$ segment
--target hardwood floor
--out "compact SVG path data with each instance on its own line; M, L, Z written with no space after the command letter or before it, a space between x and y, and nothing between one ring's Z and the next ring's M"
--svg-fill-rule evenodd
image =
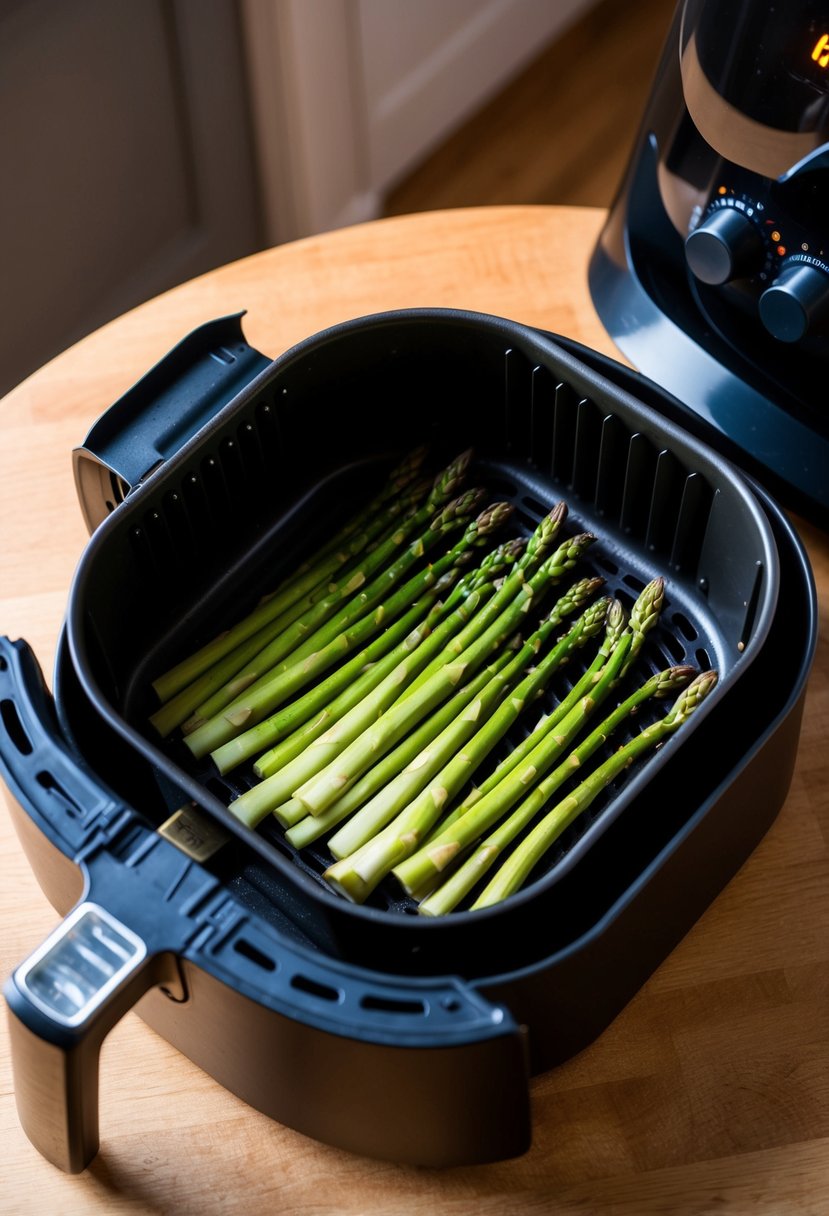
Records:
M602 0L496 97L452 135L387 196L384 215L466 206L509 204L543 204L608 205L621 179L650 89L650 85L675 6L674 0Z

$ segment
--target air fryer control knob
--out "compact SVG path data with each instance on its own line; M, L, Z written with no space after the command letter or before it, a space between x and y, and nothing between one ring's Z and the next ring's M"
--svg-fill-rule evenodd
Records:
M759 313L763 325L778 340L791 343L799 341L809 332L821 327L829 315L829 268L796 255L785 262L777 279L759 298Z
M710 213L686 240L685 249L688 266L697 279L711 285L723 285L735 279L748 277L762 269L765 258L765 248L760 230L744 213L732 207L720 207Z

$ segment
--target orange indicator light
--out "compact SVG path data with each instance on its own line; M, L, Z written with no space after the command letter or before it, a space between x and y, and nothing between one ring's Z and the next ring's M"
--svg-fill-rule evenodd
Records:
M826 68L829 64L829 34L824 33L818 40L812 52L811 57L821 68Z
M777 252L780 257L784 256L786 252L786 247L782 244L777 246Z
M781 234L778 230L774 230L771 234L771 239L775 242L779 242L781 238Z
M728 189L724 186L720 186L718 189L718 194L722 196L726 194Z

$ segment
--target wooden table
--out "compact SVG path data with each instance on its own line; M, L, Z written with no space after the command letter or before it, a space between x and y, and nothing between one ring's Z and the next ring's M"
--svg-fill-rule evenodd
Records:
M0 1037L1 1211L75 1213L280 1211L294 1213L628 1213L826 1213L829 1201L829 651L823 640L810 684L800 751L791 793L773 828L727 889L599 1041L577 1058L532 1082L535 1144L523 1158L499 1165L435 1172L361 1160L309 1140L247 1109L130 1014L113 1032L103 1050L101 1095L102 1152L84 1175L66 1177L35 1154L16 1122L5 1029ZM381 221L267 251L183 285L106 326L50 363L7 397L0 411L1 631L31 641L48 673L71 576L86 539L71 477L70 452L96 416L191 328L215 317L246 308L245 333L252 345L270 356L331 323L375 311L412 306L455 306L490 312L567 334L611 354L616 353L592 310L586 283L586 264L603 219L600 211L517 207L445 212ZM4 814L0 814L0 969L5 976L55 922ZM817 576L824 632L829 608L829 537L804 524L802 530Z

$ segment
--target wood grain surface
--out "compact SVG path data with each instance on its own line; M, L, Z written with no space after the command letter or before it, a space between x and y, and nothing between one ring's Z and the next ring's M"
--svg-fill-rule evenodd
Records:
M373 1162L318 1144L253 1112L167 1045L134 1015L126 1016L104 1045L101 1082L102 1151L86 1173L68 1178L38 1156L16 1122L6 1030L0 1031L0 1211L33 1213L276 1212L321 1216L325 1213L578 1214L826 1213L829 1206L829 650L824 636L810 683L798 760L789 797L773 827L733 881L601 1038L577 1058L533 1081L534 1144L526 1156L507 1163L437 1172ZM388 219L267 251L187 283L115 321L51 362L9 395L0 406L0 632L30 640L48 673L73 570L86 540L72 484L70 454L96 416L190 329L218 316L246 309L245 332L251 344L270 356L331 323L377 311L410 306L455 306L488 312L562 332L614 355L589 301L585 268L603 218L598 210L537 207L492 207ZM4 977L57 920L31 875L5 812L0 810L0 964ZM829 608L829 537L801 523L818 585L824 635Z

